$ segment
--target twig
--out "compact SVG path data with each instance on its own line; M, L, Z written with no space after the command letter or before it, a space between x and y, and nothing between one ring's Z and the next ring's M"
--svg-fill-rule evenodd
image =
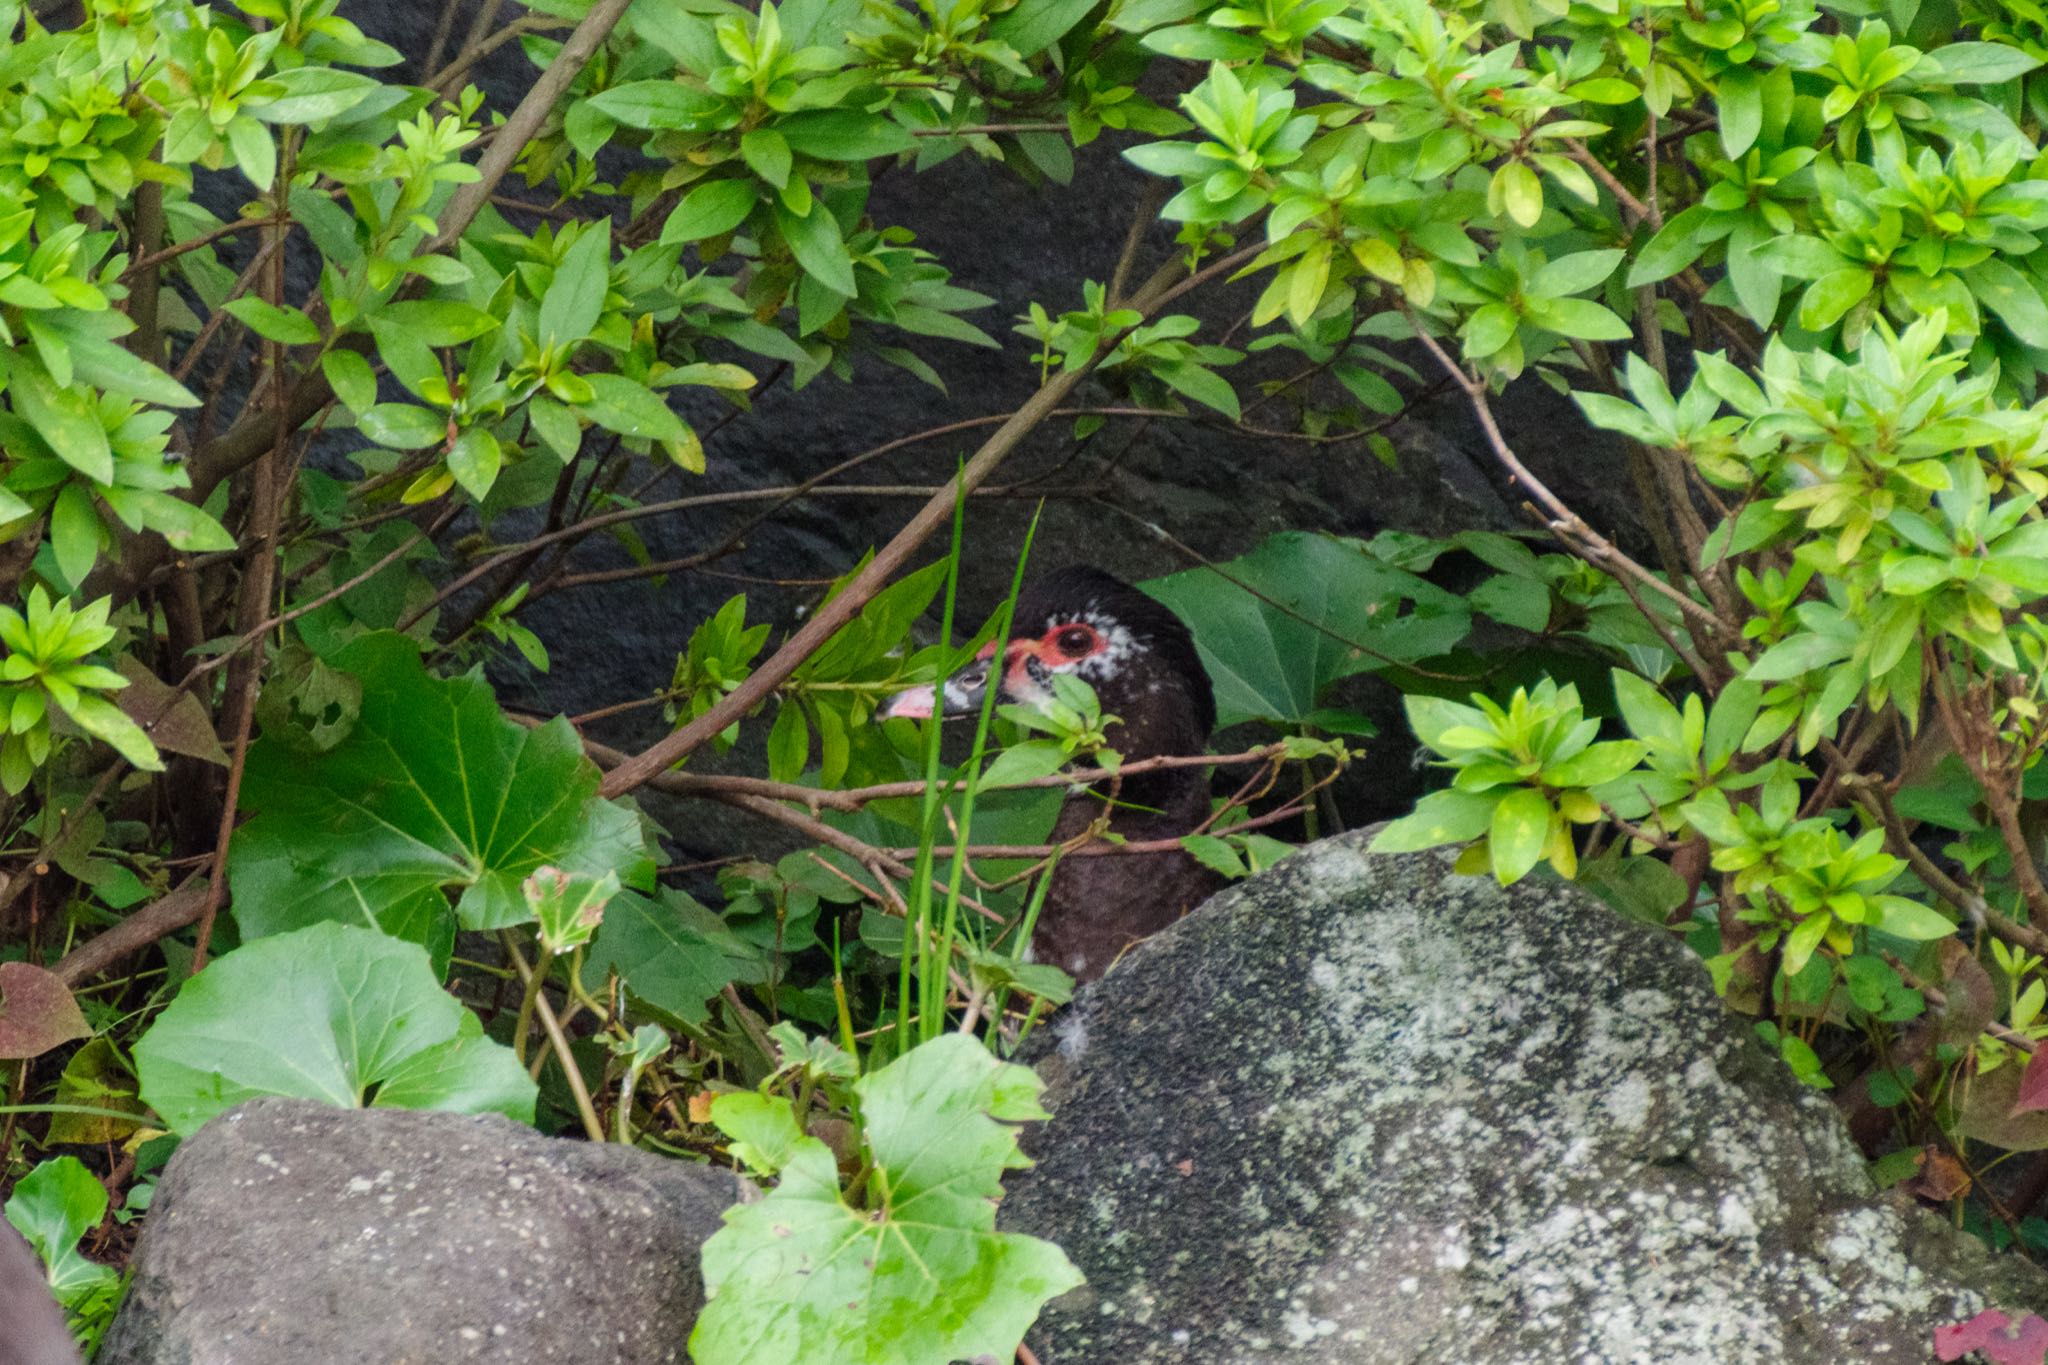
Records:
M73 949L51 970L68 986L75 986L105 970L115 962L198 921L209 902L209 887L204 878L195 873L171 892L127 916L124 920Z
M1521 462L1505 439L1491 411L1484 384L1470 377L1425 327L1405 302L1399 304L1417 339L1465 393L1493 453L1515 482L1528 490L1550 516L1549 528L1580 556L1597 567L1624 572L1664 596L1718 637L1729 633L1713 612L1636 562L1583 520Z
M589 1138L593 1142L604 1143L607 1138L561 1025L543 991L537 991L535 1008L557 1057ZM500 941L523 986L530 991L534 990L535 974L519 950L516 938L509 929L500 932Z

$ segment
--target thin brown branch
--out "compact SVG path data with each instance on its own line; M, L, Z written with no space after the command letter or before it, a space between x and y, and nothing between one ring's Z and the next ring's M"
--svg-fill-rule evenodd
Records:
M1732 635L1712 611L1635 561L1582 519L1523 464L1506 441L1491 410L1484 383L1471 377L1444 349L1405 302L1401 306L1418 341L1464 391L1494 455L1508 471L1512 480L1529 492L1549 515L1548 528L1579 556L1599 568L1627 574L1651 590L1664 596L1717 637Z
M75 987L102 972L119 960L199 921L210 899L207 881L195 873L170 893L128 915L125 919L73 949L52 970L67 986Z

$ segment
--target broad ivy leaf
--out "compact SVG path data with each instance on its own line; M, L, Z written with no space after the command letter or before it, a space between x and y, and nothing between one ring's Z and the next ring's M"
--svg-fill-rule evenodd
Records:
M353 640L326 661L361 684L360 712L346 740L316 757L268 736L250 748L242 802L257 814L234 835L230 865L235 915L246 936L258 938L329 920L368 926L429 947L444 962L457 921L471 929L497 929L531 919L519 883L544 863L592 880L612 871L628 884L644 886L652 880L638 818L630 809L595 797L600 776L563 720L530 730L503 717L487 684L475 676L443 680L427 674L410 639L384 631Z
M1024 1164L1008 1122L1041 1117L1038 1079L1023 1067L998 1062L975 1040L949 1033L856 1082L870 1172L857 1210L842 1199L835 1156L823 1142L809 1136L782 1145L788 1156L776 1189L763 1200L728 1210L725 1225L702 1249L707 1302L688 1344L699 1365L769 1365L773 1362L832 1362L843 1365L1009 1358L1043 1304L1083 1279L1059 1248L1038 1239L994 1230L1002 1170ZM715 1101L712 1119L755 1141L761 1125L747 1095Z
M420 947L371 930L338 924L322 924L239 947L190 979L134 1048L142 1096L173 1131L189 1136L214 1115L259 1095L294 1097L345 1107L433 1108L465 1113L496 1112L531 1123L537 1089L507 1048L483 1037L478 1019L442 989L433 965Z
M1282 726L1308 725L1325 689L1340 678L1443 654L1463 640L1470 627L1470 612L1458 597L1375 557L1356 541L1313 533L1292 532L1275 535L1250 554L1222 566L1228 577L1203 567L1144 583L1144 590L1176 611L1191 629L1215 689L1220 727L1260 718Z
M29 1243L46 1266L51 1292L72 1315L89 1314L92 1299L105 1299L107 1309L120 1278L114 1269L90 1261L77 1250L80 1239L104 1218L108 1203L107 1189L76 1157L65 1156L42 1162L16 1184L4 1210L6 1218Z
M592 980L607 972L617 973L633 996L662 1013L689 1024L707 1018L706 1003L729 983L758 981L766 978L766 955L733 933L717 915L680 890L662 887L652 898L628 892L615 896L605 908L603 922L588 952Z

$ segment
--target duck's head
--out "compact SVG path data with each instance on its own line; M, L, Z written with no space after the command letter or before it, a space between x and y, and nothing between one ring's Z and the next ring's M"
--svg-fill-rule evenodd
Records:
M1036 579L1019 597L1008 641L986 645L977 660L945 683L942 713L965 714L978 710L992 677L998 681L1000 701L1041 707L1053 698L1053 677L1068 673L1091 684L1105 713L1123 717L1122 734L1112 733L1111 742L1128 758L1201 751L1215 722L1211 684L1187 628L1171 610L1111 574L1089 566L1071 566ZM933 689L926 685L897 694L881 707L877 718L930 716Z

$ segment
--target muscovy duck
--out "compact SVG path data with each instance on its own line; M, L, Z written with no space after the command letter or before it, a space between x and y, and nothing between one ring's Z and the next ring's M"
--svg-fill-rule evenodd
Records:
M976 662L946 683L942 708L948 716L978 711L992 672L999 672L999 701L1039 706L1052 697L1052 675L1071 673L1093 686L1104 714L1121 718L1106 735L1126 763L1159 756L1200 754L1206 746L1216 716L1211 684L1187 628L1171 610L1106 571L1075 565L1037 579L1020 594L999 666L993 642ZM1168 926L1220 888L1223 879L1180 849L1165 852L1068 856L1054 870L1030 945L1032 959L1059 966L1080 981L1097 979L1132 945ZM1195 829L1209 813L1209 790L1204 768L1182 767L1130 775L1115 790L1107 828L1131 843L1181 837ZM1107 783L1072 793L1063 805L1050 838L1055 844L1078 836L1099 820L1113 795ZM878 716L930 716L934 691L928 685L901 693L884 704Z

